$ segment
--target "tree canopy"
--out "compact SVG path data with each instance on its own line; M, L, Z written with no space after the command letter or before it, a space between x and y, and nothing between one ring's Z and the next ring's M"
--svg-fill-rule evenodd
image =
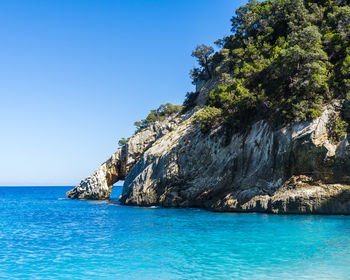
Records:
M198 62L198 63L202 69L196 68L192 70L191 74L194 79L208 79L212 78L212 76L210 68L210 60L211 56L214 52L214 49L211 47L203 44L198 46L197 46L195 50L192 52L192 56L196 58Z
M146 119L141 120L134 123L138 131L144 128L149 126L149 125L158 121L163 121L167 117L178 113L184 108L180 105L174 105L170 103L166 103L168 104L163 104L158 107L157 109L151 110Z
M269 0L261 2L250 0L247 4L239 8L231 19L232 25L232 34L215 42L221 49L214 53L212 48L203 45L198 47L193 53L197 60L200 67L192 71L192 78L199 80L207 80L213 76L229 82L223 83L210 93L207 106L222 110L220 114L216 112L215 116L221 116L226 126L232 129L239 128L258 118L268 119L277 125L306 120L320 115L323 105L335 98L345 98L350 91L350 11L349 0Z

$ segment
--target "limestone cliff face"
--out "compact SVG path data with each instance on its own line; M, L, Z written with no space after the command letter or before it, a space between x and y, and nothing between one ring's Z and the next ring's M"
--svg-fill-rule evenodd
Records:
M322 116L311 121L297 124L275 131L267 122L261 121L256 123L247 131L233 135L227 142L219 128L208 135L201 134L198 127L192 124L191 115L173 118L149 127L134 136L107 161L90 176L74 189L66 194L68 198L104 199L109 197L113 183L119 180L125 180L121 204L147 206L158 205L169 207L202 207L219 211L251 211L275 213L315 213L350 214L350 140L345 136L340 143L332 143L329 137L336 118L342 105L338 102L334 102L325 109Z
M158 138L163 136L173 129L176 125L177 119L171 118L164 122L152 124L132 137L125 145L120 148L90 176L81 181L81 183L71 191L67 192L66 197L74 199L95 199L93 200L107 199L110 197L111 191L114 183L120 180L124 180L144 153Z

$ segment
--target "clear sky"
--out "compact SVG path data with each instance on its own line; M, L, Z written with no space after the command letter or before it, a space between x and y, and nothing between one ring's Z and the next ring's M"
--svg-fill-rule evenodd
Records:
M230 33L230 19L236 9L247 1L225 0L52 0L0 0L0 185L76 185L110 156L117 148L119 138L131 136L134 131L133 123L145 117L150 110L163 103L181 104L187 91L193 90L188 72L196 64L190 53L200 43L209 44Z

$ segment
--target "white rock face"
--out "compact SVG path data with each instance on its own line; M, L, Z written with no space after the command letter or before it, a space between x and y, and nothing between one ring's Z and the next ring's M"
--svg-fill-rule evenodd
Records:
M90 176L81 181L81 183L71 191L67 192L66 197L74 199L94 199L92 200L108 199L110 196L113 184L120 180L124 180L133 168L135 164L140 158L144 152L146 150L160 137L166 134L175 128L177 119L171 118L164 122L153 124L134 135L127 143L120 148Z
M340 109L340 104L336 102L328 106L320 117L308 122L301 123L275 131L264 121L257 122L246 132L238 133L227 139L223 136L219 128L206 136L201 134L198 127L193 125L190 117L171 119L144 130L129 140L128 144L119 149L111 158L73 190L67 193L67 197L75 198L104 199L109 197L112 184L118 180L125 180L121 202L125 204L145 206L160 205L166 207L202 207L220 211L252 211L276 213L334 213L350 214L350 188L346 184L350 184L350 151L348 137L337 144L332 143L329 136L335 119Z

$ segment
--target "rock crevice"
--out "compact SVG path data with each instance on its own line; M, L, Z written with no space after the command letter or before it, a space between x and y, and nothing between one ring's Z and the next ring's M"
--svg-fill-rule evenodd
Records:
M284 213L309 213L350 214L349 186L350 182L350 155L349 136L344 137L338 144L330 140L331 128L342 107L340 102L335 101L326 108L321 116L310 121L275 130L266 121L260 121L251 126L246 132L234 134L228 144L219 128L206 135L201 134L198 127L192 123L190 115L183 118L173 118L149 127L134 136L106 162L89 177L73 190L67 193L68 198L104 199L109 197L112 184L117 180L125 180L121 203L129 205L149 206L158 205L166 207L201 207L221 211Z

